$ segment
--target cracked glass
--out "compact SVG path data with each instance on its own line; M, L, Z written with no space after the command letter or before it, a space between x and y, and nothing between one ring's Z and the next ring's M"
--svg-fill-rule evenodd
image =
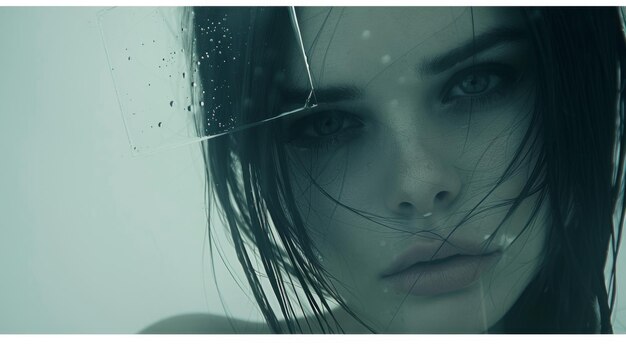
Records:
M133 153L144 154L204 140L245 129L295 113L314 105L310 75L298 28L295 11L292 7L278 14L284 26L280 28L282 41L280 51L274 45L257 45L254 50L249 42L258 40L254 33L260 26L270 26L262 10L241 8L233 19L229 17L229 8L213 8L200 19L192 9L175 7L142 8L122 7L104 10L99 16L101 32L121 111ZM287 91L278 86L286 79L288 74L310 80L307 89L298 92ZM297 53L288 67L277 67L276 62L285 62L280 57L294 47ZM262 96L254 92L260 89L268 93ZM270 102L272 109L264 108ZM269 87L267 82L277 83Z

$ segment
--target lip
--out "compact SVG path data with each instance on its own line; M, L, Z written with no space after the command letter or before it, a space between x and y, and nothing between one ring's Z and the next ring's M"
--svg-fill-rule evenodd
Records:
M439 242L433 245L421 243L411 247L397 258L381 275L381 279L391 285L397 292L419 296L432 296L456 291L470 286L478 280L483 272L495 265L501 257L501 251L497 250L486 252L484 250L470 249L471 245L463 246L453 246L447 243Z

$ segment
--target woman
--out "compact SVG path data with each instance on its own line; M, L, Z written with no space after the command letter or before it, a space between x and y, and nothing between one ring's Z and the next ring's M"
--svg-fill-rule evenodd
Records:
M466 8L228 9L194 8L191 17L201 85L199 127L208 136L233 130L204 144L208 181L232 240L266 324L248 323L242 332L343 333L582 333L611 332L615 269L604 279L608 251L614 264L623 221L623 90L624 40L618 10L607 8L562 8L528 9ZM228 321L209 316L182 316L153 325L147 332L230 332ZM262 287L263 275L270 282L270 289Z

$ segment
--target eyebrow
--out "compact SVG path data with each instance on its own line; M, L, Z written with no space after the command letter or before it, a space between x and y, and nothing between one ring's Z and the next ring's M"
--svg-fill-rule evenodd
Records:
M501 44L515 42L520 42L527 38L526 34L523 30L509 27L497 27L489 30L469 40L458 47L442 55L424 59L416 68L419 75L436 75L442 73L469 58L481 52L489 49ZM349 100L354 100L360 98L363 94L361 90L355 86L345 85L314 88L315 97L318 102L331 103ZM295 105L300 104L304 104L310 91L309 89L303 89L292 87L281 87L279 90L284 102Z
M489 49L501 44L515 42L520 42L528 38L524 30L508 27L497 27L489 30L469 40L458 47L440 56L424 59L423 62L417 65L417 70L420 75L434 75L442 73L456 65L481 52Z

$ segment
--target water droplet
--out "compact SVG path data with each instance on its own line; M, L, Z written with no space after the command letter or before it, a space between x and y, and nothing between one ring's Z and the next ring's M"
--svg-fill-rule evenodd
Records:
M381 57L381 62L382 64L386 64L390 63L391 59L391 56L387 54Z
M191 106L190 104L187 108L187 111L191 111Z
M319 262L323 262L324 261L323 256L319 253L318 252L317 257L319 261Z
M174 101L170 101L169 105L171 106L169 107L173 107Z
M204 102L202 100L200 103L200 106L204 106Z
M428 213L423 214L423 217L428 217L432 215L432 212L428 212Z
M370 38L371 34L370 30L364 30L362 33L361 38L364 40L366 40Z
M514 237L510 237L506 234L508 233L501 233L500 238L499 247L501 247L505 249L507 248L514 242L515 238Z
M182 78L185 78L185 72L182 73Z
M158 125L158 127L161 127L162 126L162 122L159 122Z
M129 55L128 58L129 62L131 59L131 57Z

